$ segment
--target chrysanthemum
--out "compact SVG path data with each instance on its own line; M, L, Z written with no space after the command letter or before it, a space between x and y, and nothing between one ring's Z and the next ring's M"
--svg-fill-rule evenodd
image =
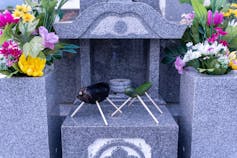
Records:
M28 76L39 77L44 75L44 72L43 71L45 67L46 61L47 60L39 57L34 58L30 56L27 56L27 57L23 54L22 54L19 60L18 65L22 72L28 75Z

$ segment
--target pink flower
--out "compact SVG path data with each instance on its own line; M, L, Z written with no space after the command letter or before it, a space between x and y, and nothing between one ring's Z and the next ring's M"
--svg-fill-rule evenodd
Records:
M0 28L2 28L9 24L14 24L18 23L19 19L15 19L9 11L4 11L6 12L0 13Z
M213 14L211 10L208 11L207 22L208 26L215 24L214 25L216 26L222 23L224 19L224 17L223 13L219 13L217 10L213 16Z
M182 17L182 19L180 23L183 24L188 25L190 28L192 25L193 21L195 17L195 14L193 13L186 13L188 14L183 14Z
M2 47L0 49L0 54L1 54L6 58L7 62L7 66L9 66L9 67L13 65L14 63L18 62L20 55L21 57L22 52L19 47L17 43L12 40L8 40L10 41L5 41L2 45Z
M229 45L227 41L223 40L221 40L218 42L224 46L228 46Z
M180 58L182 57L177 57L175 63L175 68L177 69L179 74L183 74L183 69L185 65L185 62Z
M0 37L3 33L3 31L0 27Z
M219 27L216 27L215 29L218 34L223 36L227 35L227 32L223 31L223 29Z
M58 43L59 39L59 37L54 33L53 32L49 33L47 29L45 27L41 26L39 29L39 33L40 35L43 39L43 44L45 47L46 48L52 49L53 50L56 43Z
M208 37L208 42L211 43L213 43L218 40L219 36L219 35L220 34L217 33L213 34L209 39Z

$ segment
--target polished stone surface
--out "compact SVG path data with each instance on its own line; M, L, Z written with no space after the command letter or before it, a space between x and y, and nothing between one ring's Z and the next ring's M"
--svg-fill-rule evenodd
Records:
M181 93L180 97L181 115L180 124L182 140L182 144L181 148L183 149L183 158L201 158L199 157L208 158L235 158L237 154L237 135L236 131L237 127L237 111L236 102L237 86L236 82L237 78L237 74L231 74L220 76L210 76L197 73L193 71L189 71L184 73L181 78Z
M79 113L73 118L67 117L62 126L62 134L63 156L65 158L73 158L79 155L83 158L91 157L92 158L98 158L103 154L111 157L121 155L139 156L146 158L175 158L177 154L178 127L174 120L166 108L162 105L161 107L165 114L159 114L155 108L149 104L150 108L158 119L160 123L156 124L142 106L141 104L136 104L133 106L127 107L123 109L124 114L114 117L109 116L114 110L112 107L104 103L100 103L105 114L109 124L109 126L105 126L97 108L96 105L85 105Z
M54 103L56 97L53 92L55 87L54 84L54 73L50 73L45 76L40 78L20 77L16 77L8 79L0 79L0 103L1 101L0 110L0 157L5 158L49 158L51 154L52 158L60 156L60 144L58 144L60 139L60 133L55 132L55 129L59 129L58 118L50 114L52 109L55 113L59 113L59 109L57 110ZM57 153L57 149L59 150Z
M115 39L128 39L133 38L154 39L177 39L181 38L186 28L186 25L181 25L177 22L171 22L166 19L155 9L152 6L142 2L133 2L132 0L122 1L115 0L111 0L106 2L95 3L86 9L72 22L60 22L55 24L55 29L60 38L65 39L79 39L77 38L86 39Z

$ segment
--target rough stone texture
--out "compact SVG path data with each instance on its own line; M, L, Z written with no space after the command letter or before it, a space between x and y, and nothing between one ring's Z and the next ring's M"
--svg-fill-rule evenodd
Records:
M37 78L24 77L5 79L0 79L0 103L1 101L0 110L0 122L1 126L0 131L0 157L5 158L43 158L50 158L50 154L52 158L57 158L61 155L60 150L60 132L56 132L54 131L60 127L58 120L59 113L59 109L55 105L55 101L56 97L54 87L55 89L54 82L55 78L54 73L50 73L43 77Z
M145 3L139 2L132 2L132 0L120 1L116 0L112 0L107 2L96 3L92 5L85 10L78 16L74 22L60 22L55 24L55 29L60 38L65 39L75 39L82 38L86 39L91 38L120 38L118 39L125 38L147 38L152 39L150 38L176 39L181 37L186 28L186 25L180 25L177 23L171 22L162 17L160 13L151 6ZM117 28L121 26L123 26L121 30Z
M159 70L160 75L160 79L159 83L160 91L159 91L161 96L163 97L166 102L173 103L177 103L179 102L180 86L180 76L175 68L174 64L164 64L160 62L160 72ZM179 44L179 40L161 40L161 51L160 56L161 60L162 60L165 54L165 48L171 46L178 44Z
M193 11L192 7L188 4L182 4L181 5L180 0L166 0L165 13L165 17L167 20L174 21L180 21L181 19L181 15L184 13L189 13Z
M86 9L90 6L96 3L106 2L109 0L80 0L81 4L80 6L80 10L82 10L82 11ZM158 11L160 11L159 4L159 0L133 0L136 2L143 2L148 4L149 5L150 5Z
M237 154L237 135L236 131L237 127L237 110L236 103L237 83L236 85L237 74L231 74L220 76L210 76L197 73L193 71L189 71L184 74L181 78L181 86L180 103L182 111L182 116L180 121L183 153L182 158L201 158L199 157L208 158L236 158Z
M80 81L80 68L78 71L77 66L78 65L80 65L79 54L74 54L76 55L64 55L62 59L55 62L55 68L56 80L53 82L56 82L57 89L56 90L59 96L57 100L56 101L57 104L62 103L71 103L75 100L76 92L77 94L77 89L78 85L80 88L80 83L76 83Z
M131 79L133 86L138 86L146 81L147 71L147 64L148 48L149 42L141 40L93 40L91 43L92 50L91 48L91 58L92 58L91 62L92 69L91 67L92 73L92 83L104 81L109 82L109 80L117 78L126 78ZM82 58L81 62L86 63ZM89 52L84 52L85 54Z
M129 156L139 156L143 158L176 158L177 154L178 127L166 108L163 106L161 107L164 112L163 115L158 114L157 110L150 105L150 107L160 122L159 126L155 123L140 104L124 108L124 114L117 117L111 118L110 115L114 110L112 107L107 105L103 102L101 105L110 126L105 127L96 105L85 105L82 109L74 118L67 117L62 126L62 133L63 155L64 158L72 158L80 156L80 158L99 158L104 153L109 158L126 158Z

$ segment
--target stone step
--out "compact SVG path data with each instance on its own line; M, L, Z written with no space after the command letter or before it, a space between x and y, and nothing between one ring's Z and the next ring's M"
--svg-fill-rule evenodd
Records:
M125 158L131 156L149 158L177 158L178 134L178 126L165 106L161 106L161 110L165 113L161 114L150 104L148 104L149 107L159 121L159 124L156 124L148 113L140 103L130 107L126 106L123 110L123 114L116 117L112 117L110 116L114 109L113 107L102 103L101 106L109 125L105 126L96 105L85 105L77 115L73 118L68 116L65 120L62 126L62 142L63 158L75 158L79 155L83 158L98 158L102 157L121 158L121 157Z

